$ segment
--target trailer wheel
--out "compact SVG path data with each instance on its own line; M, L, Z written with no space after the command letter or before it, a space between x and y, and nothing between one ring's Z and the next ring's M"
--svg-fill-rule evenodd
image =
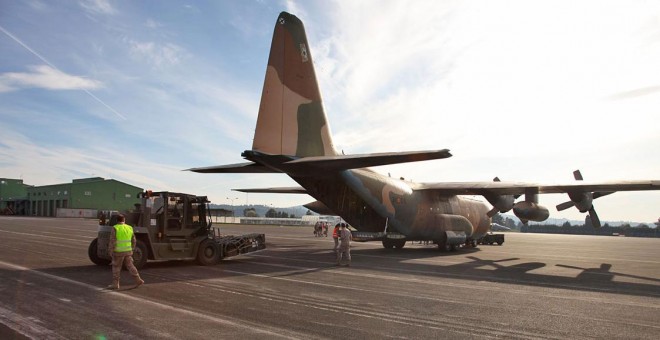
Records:
M400 239L402 240L396 240L394 243L394 247L396 247L396 249L401 249L405 246L406 240L404 239Z
M145 266L146 263L148 258L148 250L146 244L142 241L138 239L136 241L136 246L134 250L133 251L133 258L134 266L138 269L140 269Z
M217 264L220 260L220 249L217 243L213 240L209 239L205 239L200 243L197 256L197 262L201 265L207 266Z
M109 265L111 262L111 260L98 257L98 238L95 238L90 244L88 250L88 255L90 259L94 264L99 265Z
M501 246L503 243L503 241L497 241L497 244Z
M383 239L382 241L383 247L387 249L391 249L394 248L394 244L391 240L387 239Z

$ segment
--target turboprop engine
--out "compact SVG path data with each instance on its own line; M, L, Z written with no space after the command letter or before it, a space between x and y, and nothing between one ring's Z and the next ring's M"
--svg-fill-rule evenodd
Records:
M541 222L545 220L549 217L549 210L545 207L538 204L534 202L523 201L516 203L513 207L513 211L516 216L524 223L531 220L532 221Z
M483 195L487 200L493 207L487 214L488 217L494 217L498 212L503 213L510 211L513 208L515 201L520 195ZM495 182L500 182L500 178L496 177L492 180Z

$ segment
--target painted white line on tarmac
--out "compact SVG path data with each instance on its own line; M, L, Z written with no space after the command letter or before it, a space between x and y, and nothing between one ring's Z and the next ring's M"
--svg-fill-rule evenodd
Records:
M46 236L48 235L35 234L19 232L0 230L0 233L6 233L19 235L26 236L31 236L54 239L65 240L71 241L73 239L71 237L65 238L66 237ZM78 236L79 238L88 239L94 239L95 237L82 236Z
M274 331L261 330L257 326L246 323L240 323L189 310L183 308L145 299L146 298L133 296L122 292L111 291L81 282L62 277L17 265L0 261L0 265L9 268L20 271L26 271L50 279L82 287L93 291L100 292L133 301L137 303L141 303L148 304L155 307L163 309L170 313L181 313L191 316L195 318L204 319L218 324L247 330L254 333L257 333L272 337L291 339L298 339L295 337L280 334ZM38 334L25 335L31 337L40 338Z
M0 322L9 328L26 337L32 339L51 339L55 340L60 339L67 339L58 335L54 332L39 325L40 321L38 318L32 316L26 317L20 314L14 312L0 305Z

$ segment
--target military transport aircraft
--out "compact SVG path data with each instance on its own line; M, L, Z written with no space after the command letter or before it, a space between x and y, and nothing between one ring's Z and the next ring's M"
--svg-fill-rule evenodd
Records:
M472 245L491 228L491 216L512 210L522 221L545 221L549 216L548 209L538 204L538 195L548 193L567 193L570 200L557 206L559 211L575 206L579 211L588 213L595 227L600 227L600 222L592 204L592 200L618 191L649 190L660 190L660 181L634 181L603 183L574 183L563 185L546 185L533 183L503 182L496 178L491 182L458 182L416 183L383 175L367 167L398 163L432 160L451 157L448 149L425 151L399 152L346 155L335 150L323 106L310 51L303 24L296 16L282 12L276 20L252 148L243 152L241 156L250 162L235 164L188 169L200 173L285 173L298 183L300 187L253 189L234 189L243 192L308 194L318 200L305 206L317 213L339 215L358 231L353 235L359 240L380 240L386 248L402 248L408 240L431 240L444 250L454 249L461 244ZM484 202L468 197L480 194L494 207L490 210ZM574 174L576 180L582 181L582 175L577 170ZM516 201L523 194L525 199Z

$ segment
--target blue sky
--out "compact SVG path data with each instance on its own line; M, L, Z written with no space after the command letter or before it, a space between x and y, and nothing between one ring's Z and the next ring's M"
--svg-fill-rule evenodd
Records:
M274 23L279 11L289 11L304 20L336 146L347 154L449 148L455 156L445 160L380 167L378 171L419 181L487 181L497 176L504 180L556 183L572 181L572 171L579 168L586 180L660 179L660 136L658 127L660 102L660 1L414 1L284 1L7 1L0 4L0 177L23 179L26 184L41 185L70 182L74 178L97 176L112 178L145 188L206 194L216 203L294 205L310 202L308 196L235 193L230 189L295 185L283 175L206 175L181 171L186 168L241 162L240 152L250 149ZM602 220L653 222L660 216L660 192L633 192L612 194L595 202ZM545 195L540 202L551 208L551 217L585 218L575 211L555 212L553 206L567 199L559 195Z

